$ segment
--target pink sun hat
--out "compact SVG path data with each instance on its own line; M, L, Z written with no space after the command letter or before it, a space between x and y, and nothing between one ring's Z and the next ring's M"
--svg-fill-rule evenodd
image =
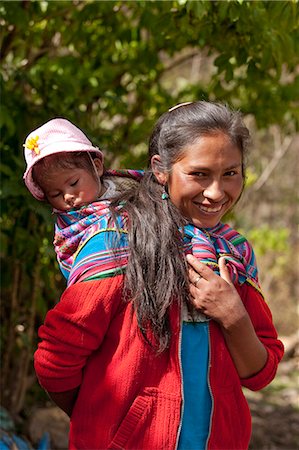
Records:
M46 156L64 152L89 152L96 153L103 162L103 153L99 148L94 146L84 133L77 127L68 120L61 118L56 118L47 122L43 125L30 133L27 137L24 146L24 154L27 165L23 178L28 189L35 198L39 200L45 200L44 194L38 185L34 181L32 175L32 169L35 164Z

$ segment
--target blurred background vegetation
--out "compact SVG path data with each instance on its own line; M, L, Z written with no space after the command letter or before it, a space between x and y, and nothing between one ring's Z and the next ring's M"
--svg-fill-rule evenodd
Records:
M48 207L34 200L24 187L22 177L25 166L22 145L28 132L54 117L65 117L83 129L93 142L104 150L106 167L121 168L141 168L146 166L147 141L154 123L161 114L176 103L201 99L222 101L242 111L252 132L253 143L248 162L247 190L230 221L251 240L256 251L260 273L260 280L280 335L290 335L297 330L298 264L297 214L299 135L299 13L296 1L108 1L24 1L2 1L0 5L1 47L1 219L1 402L15 417L26 412L32 403L43 402L44 396L35 379L32 360L37 341L37 330L47 310L55 304L64 288L64 283L58 270L52 245L53 221Z

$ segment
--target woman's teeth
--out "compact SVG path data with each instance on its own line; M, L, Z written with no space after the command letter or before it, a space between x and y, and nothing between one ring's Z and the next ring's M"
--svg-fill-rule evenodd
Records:
M199 207L203 212L212 213L216 213L220 211L222 207L222 205L216 206L218 207L213 207L201 205L199 205Z

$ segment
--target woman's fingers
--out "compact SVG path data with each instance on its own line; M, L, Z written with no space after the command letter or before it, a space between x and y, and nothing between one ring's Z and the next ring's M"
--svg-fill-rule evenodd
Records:
M229 271L226 265L226 261L225 257L220 257L218 261L219 267L220 276L229 284L233 284L231 280Z
M198 276L207 280L212 277L214 276L214 272L208 267L203 263L198 260L197 258L190 254L189 254L185 256L188 263L191 268L191 270L189 270L189 278L193 285L196 280L196 277L198 280Z
M198 260L197 258L190 254L189 253L186 257L189 267L189 281L196 286L200 279L200 277L208 281L212 281L215 277L219 277L213 270L203 263ZM231 285L233 284L231 279L229 271L226 265L226 258L222 256L218 260L220 276L221 278Z
M189 266L188 273L189 278L190 284L191 282L194 286L198 286L197 285L202 278L202 276L192 268L190 267Z
M238 294L230 277L229 267L226 266L226 258L221 256L218 260L220 276L192 255L186 255L189 266L188 273L190 283L189 290L191 296L192 302L196 309L215 320L223 326L228 328L231 324L236 322L244 313L244 306Z

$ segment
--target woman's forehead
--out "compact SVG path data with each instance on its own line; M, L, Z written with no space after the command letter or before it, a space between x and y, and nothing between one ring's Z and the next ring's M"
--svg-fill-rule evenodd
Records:
M219 133L215 135L207 135L199 138L183 148L182 149L175 162L182 161L187 161L191 164L198 165L198 163L204 163L202 164L217 162L225 160L226 164L230 163L233 165L242 163L242 153L238 146L234 143L231 140L225 133Z

